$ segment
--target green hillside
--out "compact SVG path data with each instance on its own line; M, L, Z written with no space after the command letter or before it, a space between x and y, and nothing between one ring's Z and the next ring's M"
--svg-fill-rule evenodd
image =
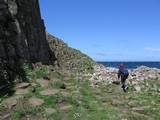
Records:
M57 38L49 34L47 34L47 38L51 49L55 54L56 58L57 58L56 65L63 69L70 70L68 71L84 72L91 72L93 70L93 66L95 63L91 58L84 54L80 51L76 49L70 47L60 39Z

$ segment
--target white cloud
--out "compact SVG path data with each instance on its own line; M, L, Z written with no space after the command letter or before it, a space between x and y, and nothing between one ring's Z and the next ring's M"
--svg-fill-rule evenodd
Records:
M146 51L156 52L160 52L160 48L157 48L147 47L143 49Z
M95 54L99 56L105 56L110 54L107 53L99 52Z
M123 56L121 54L109 52L100 52L96 53L96 55L101 56L109 56L113 55L118 56Z

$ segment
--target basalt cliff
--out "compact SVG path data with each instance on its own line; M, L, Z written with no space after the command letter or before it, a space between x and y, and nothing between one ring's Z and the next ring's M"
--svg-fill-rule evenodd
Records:
M14 78L16 74L20 74L23 73L21 69L21 65L24 63L28 63L41 62L47 64L51 64L49 63L54 62L55 58L54 53L50 50L46 37L44 22L41 18L38 0L0 0L0 74L1 82L6 81L12 81Z

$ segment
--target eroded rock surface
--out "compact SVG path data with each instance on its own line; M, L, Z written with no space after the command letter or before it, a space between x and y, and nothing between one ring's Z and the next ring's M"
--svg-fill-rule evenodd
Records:
M0 0L0 76L1 80L0 85L4 84L4 82L8 81L12 81L17 74L21 76L22 76L26 73L23 73L23 68L22 70L21 65L25 62L33 63L34 62L41 62L49 64L50 62L55 60L55 56L54 55L51 51L49 47L48 43L46 39L46 35L44 23L42 19L41 18L38 0Z

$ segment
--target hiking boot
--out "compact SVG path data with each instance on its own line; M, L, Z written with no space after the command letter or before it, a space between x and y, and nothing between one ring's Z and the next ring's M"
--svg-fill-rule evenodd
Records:
M129 89L127 85L125 88L127 91Z
M122 91L127 92L125 88L122 89L124 90Z

